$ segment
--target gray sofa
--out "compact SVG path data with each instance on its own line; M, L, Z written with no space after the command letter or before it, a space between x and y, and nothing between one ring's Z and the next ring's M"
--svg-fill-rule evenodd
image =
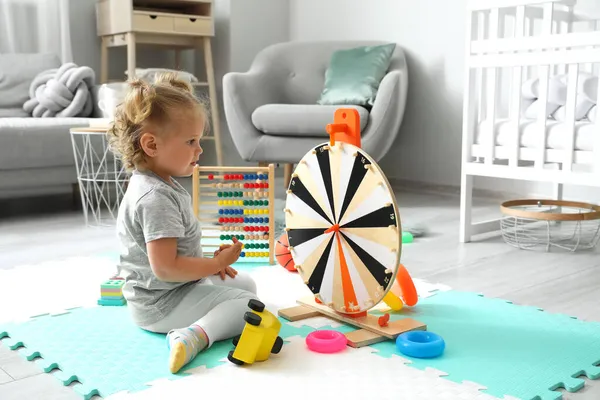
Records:
M325 75L332 53L338 49L345 49L359 46L383 44L379 41L317 41L313 42L288 42L276 44L263 49L255 58L248 72L234 72L226 74L223 79L224 110L233 141L240 155L245 161L256 162L297 163L305 153L318 144L327 141L326 124L333 122L334 111L341 106L318 105L317 101L324 87ZM397 45L393 54L389 69L380 84L375 102L371 110L355 105L361 117L361 147L378 162L386 154L397 136L403 118L408 84L408 72L405 56L401 46Z
M77 181L73 152L69 130L74 127L88 126L93 119L101 117L101 112L97 107L98 86L94 87L93 93L95 108L92 118L31 118L23 109L23 104L29 97L29 87L35 76L42 71L53 68L58 68L61 64L59 58L52 54L1 54L0 59L0 199L63 193L72 191Z

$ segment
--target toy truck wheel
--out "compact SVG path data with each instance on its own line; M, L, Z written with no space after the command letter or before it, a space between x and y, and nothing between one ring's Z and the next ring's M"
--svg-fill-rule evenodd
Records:
M282 338L278 336L275 341L273 347L270 353L277 354L281 351L282 348L284 343Z
M228 358L229 361L237 365L244 365L244 362L235 358L233 355L234 351L230 351L227 358Z
M246 312L244 315L244 320L248 323L255 326L259 326L262 320L262 318L258 315L252 312Z
M265 305L260 301L255 299L251 299L248 304L248 307L252 310L259 313L264 311L265 307Z
M232 340L232 344L236 347L241 337L241 335L239 335L235 336Z

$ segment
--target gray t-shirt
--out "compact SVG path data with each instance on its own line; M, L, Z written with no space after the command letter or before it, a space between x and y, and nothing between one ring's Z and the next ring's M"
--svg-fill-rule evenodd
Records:
M200 224L193 214L190 194L174 179L172 184L152 172L134 170L119 209L117 221L117 233L120 240L120 260L118 266L119 273L125 280L123 295L127 300L134 322L143 328L164 318L182 299L197 281L184 283L165 282L158 279L154 274L150 265L145 243L162 238L177 238L178 255L192 257L202 257L201 236Z

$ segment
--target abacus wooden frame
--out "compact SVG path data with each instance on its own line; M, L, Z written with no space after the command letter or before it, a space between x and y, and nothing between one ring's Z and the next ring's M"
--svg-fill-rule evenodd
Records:
M269 213L269 240L269 261L270 265L275 265L275 217L274 213L275 187L275 164L269 164L268 166L246 167L239 167L203 166L195 165L192 176L193 180L192 194L193 210L195 217L200 220L200 200L202 191L200 189L200 172L211 173L233 173L255 173L268 175L268 197L269 203L268 207Z

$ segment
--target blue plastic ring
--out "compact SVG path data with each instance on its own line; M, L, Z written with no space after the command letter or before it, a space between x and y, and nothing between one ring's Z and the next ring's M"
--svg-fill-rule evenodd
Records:
M426 331L410 331L399 335L396 340L396 346L399 352L410 357L421 358L432 358L440 356L444 352L445 346L445 342L442 337L432 332Z

